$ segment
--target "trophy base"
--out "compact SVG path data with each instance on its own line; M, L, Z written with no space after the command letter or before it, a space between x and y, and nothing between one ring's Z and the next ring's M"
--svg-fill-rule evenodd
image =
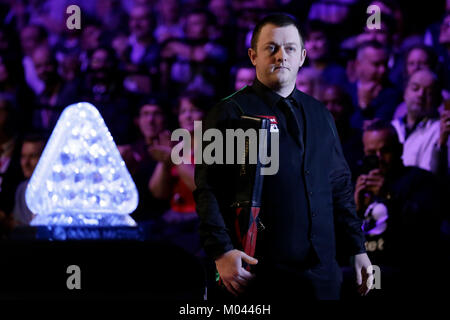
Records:
M57 240L61 241L72 240L142 240L143 237L142 232L137 226L136 222L128 215L116 214L61 214L42 215L36 215L31 222L30 225L34 232L33 238L40 240Z
M124 226L134 227L138 224L128 215L118 214L96 214L66 213L58 213L56 214L40 215L36 215L33 219L30 224L32 226L46 226L50 225L69 226L100 226L98 227L107 226L105 227Z

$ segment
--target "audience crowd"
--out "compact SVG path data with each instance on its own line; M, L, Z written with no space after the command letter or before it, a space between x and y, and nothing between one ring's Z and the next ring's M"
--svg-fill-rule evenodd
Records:
M407 1L313 0L304 1L284 0L73 0L8 0L0 3L0 177L0 237L4 239L15 228L28 225L34 215L27 207L24 196L27 183L62 110L71 103L88 101L97 107L105 121L137 186L140 202L132 216L150 236L176 243L194 255L203 256L197 233L197 220L192 192L195 188L193 165L172 163L170 153L173 143L170 139L171 131L181 127L193 134L193 122L202 119L211 107L221 99L253 82L255 71L247 55L252 28L261 17L271 12L287 12L298 19L307 53L306 62L298 74L297 88L323 102L334 118L355 186L354 199L367 237L366 248L373 262L390 271L420 252L420 261L425 262L427 247L441 248L440 255L449 260L450 215L450 1L431 1L424 10ZM75 3L81 7L81 29L68 29L66 7ZM369 5L377 5L381 11L380 28L372 29L367 24Z

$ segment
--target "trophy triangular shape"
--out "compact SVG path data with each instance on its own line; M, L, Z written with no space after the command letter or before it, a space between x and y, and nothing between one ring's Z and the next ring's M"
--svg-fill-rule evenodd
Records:
M25 197L27 205L35 215L30 225L107 226L136 226L135 221L128 215L136 209L138 202L138 193L135 185L104 121L99 112L91 103L81 102L66 107L60 117L54 129L28 184Z

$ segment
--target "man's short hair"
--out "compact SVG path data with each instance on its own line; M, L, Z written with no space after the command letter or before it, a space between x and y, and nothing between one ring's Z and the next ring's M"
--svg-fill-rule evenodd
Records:
M392 125L391 123L385 120L377 119L376 119L371 122L364 128L364 132L379 131L387 131L388 133L389 139L395 146L399 146L403 145L401 144L396 130Z
M304 48L304 44L303 40L298 23L294 17L290 15L282 13L271 14L266 16L256 24L253 31L251 41L251 48L256 51L257 43L260 34L263 27L268 24L272 24L278 27L283 27L292 25L295 26L298 31L300 37L301 47Z
M368 41L364 42L358 46L356 55L357 59L360 59L364 50L367 48L373 48L379 50L383 50L387 55L388 53L388 51L386 47L384 46L379 42L375 40L370 40L372 41Z

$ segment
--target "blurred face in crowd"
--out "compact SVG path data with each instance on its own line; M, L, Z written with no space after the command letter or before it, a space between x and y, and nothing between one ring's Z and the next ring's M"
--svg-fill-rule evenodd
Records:
M55 62L53 60L49 48L45 47L38 47L33 53L32 58L36 72L39 78L45 83L53 82L56 78L57 75Z
M33 142L29 141L25 141L22 146L20 162L23 173L26 178L30 178L39 160L41 154L44 148L44 143L40 141Z
M162 110L160 106L151 104L147 104L142 106L138 117L138 126L141 132L146 139L152 139L156 137L164 130L165 126L165 118Z
M88 25L82 29L82 45L85 50L91 50L98 47L99 45L99 41L101 33L101 29L97 26L92 25Z
M209 9L216 17L218 24L221 25L225 24L228 20L230 16L230 12L227 1L225 0L211 0L209 3L208 7Z
M356 70L359 80L366 82L372 81L377 83L381 83L386 73L387 67L387 57L386 53L383 49L379 49L372 47L365 47L358 52L356 63Z
M384 175L388 174L392 169L401 159L401 153L399 147L399 143L395 141L394 137L391 136L389 130L383 130L365 131L363 137L364 152L366 156L377 156L379 160L379 167Z
M131 10L130 14L129 27L132 34L135 35L138 40L142 39L151 35L150 12L148 8L144 6L136 6Z
M310 67L305 67L300 70L297 75L296 80L296 85L297 89L303 92L312 96L315 96L316 90L317 85L318 87L320 74L314 69Z
M194 128L194 121L200 121L204 117L204 113L201 109L197 107L187 98L181 98L180 103L178 115L178 119L180 127L187 130L193 134Z
M91 58L91 68L93 72L94 70L95 77L99 79L104 79L107 77L110 66L109 57L109 55L107 51L103 49L97 49L93 54Z
M438 91L436 87L436 79L430 71L425 69L423 70L416 71L410 78L404 93L404 98L407 108L407 113L415 118L423 117L432 112L436 108Z
M334 86L326 87L322 94L323 94L321 101L322 101L333 116L336 122L341 122L346 120L347 114L347 110L343 100L342 93Z
M201 13L194 13L189 15L188 14L186 21L186 27L185 34L186 32L186 37L190 39L200 39L208 37L208 20L206 15Z
M252 84L255 79L256 75L255 70L254 68L239 68L236 74L235 86L235 90L239 90L245 86L248 85L248 86Z
M327 52L328 48L327 40L326 36L323 32L319 31L314 31L309 34L309 35L305 42L305 47L308 53L308 57L312 60L319 60L324 58Z
M253 65L256 67L257 78L266 86L274 90L278 90L282 88L294 87L299 68L303 65L306 55L306 50L302 47L299 33L296 27L292 25L281 27L272 24L268 24L263 26L259 35L255 50L252 48L249 49L249 55Z
M25 55L31 56L35 48L36 49L41 43L40 44L39 33L39 29L34 26L30 26L23 28L20 35L21 41L21 45Z
M416 71L422 69L428 68L430 67L428 54L423 50L419 48L416 48L412 50L411 51L408 55L406 63L406 67L407 75L410 76Z
M178 22L176 21L178 17L179 11L179 7L178 0L160 0L158 4L160 13L163 17L165 22L174 23Z

